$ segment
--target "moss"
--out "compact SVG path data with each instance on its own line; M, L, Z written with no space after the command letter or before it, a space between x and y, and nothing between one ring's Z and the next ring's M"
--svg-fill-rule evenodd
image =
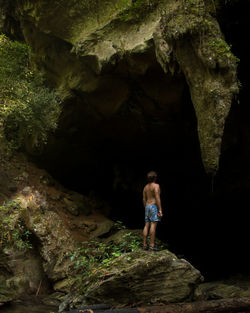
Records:
M219 64L220 62L221 67L224 67L230 64L232 64L232 65L239 62L239 59L235 56L232 54L230 46L221 38L211 38L210 40L206 41L204 41L203 47L208 47L206 48L213 52L218 59Z
M119 19L122 21L132 21L137 22L139 21L145 16L154 10L158 5L160 1L158 0L153 1L147 0L140 0L132 1L124 0L125 8L119 15Z
M210 13L211 11L211 5L215 10L216 8L214 1L192 0L186 0L177 2L179 3L172 12L168 12L165 16L164 23L167 25L165 35L168 40L176 41L183 36L198 35L200 41L200 45L202 50L202 54L210 57L216 58L220 66L224 67L228 65L233 66L240 61L238 58L231 53L231 48L222 37L220 31Z

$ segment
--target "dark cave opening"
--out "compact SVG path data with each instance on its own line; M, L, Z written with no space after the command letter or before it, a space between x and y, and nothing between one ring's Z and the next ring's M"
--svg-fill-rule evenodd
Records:
M250 131L248 120L250 111L248 106L249 92L249 79L247 75L249 67L249 61L243 40L239 33L249 25L248 17L242 14L248 14L249 0L237 11L232 3L219 19L227 41L233 45L232 49L236 56L240 58L239 76L242 86L239 97L234 102L226 124L219 171L213 181L206 174L202 165L196 127L196 119L187 85L181 75L173 82L168 78L163 78L163 73L159 66L154 65L143 78L129 77L131 94L126 106L129 112L124 109L119 119L100 115L82 108L93 107L87 102L82 105L86 95L77 93L74 99L66 105L62 127L51 140L47 150L37 162L48 171L66 187L86 195L92 191L109 203L112 208L110 219L123 221L128 228L144 228L144 209L142 203L142 190L146 181L145 176L148 171L153 170L158 171L162 194L164 217L157 230L158 237L169 244L169 249L178 255L181 255L202 272L206 280L215 280L238 274L246 275L250 273L247 247L248 239L248 227L247 208L250 184L249 159L250 155L249 146ZM161 80L166 79L172 83L174 92L178 91L174 85L181 86L178 105L174 105L169 112L160 105L156 111L142 111L141 100L149 107L153 104L157 106L158 102L147 95L141 86L148 87L148 83L152 83L157 76L155 84L159 84L160 92L164 93ZM144 114L145 124L141 123L140 114ZM147 74L150 78L144 83L143 80ZM82 116L86 117L83 124Z
M52 175L56 178L66 187L83 194L93 191L101 198L108 202L112 209L109 217L115 221L120 220L129 228L136 229L142 229L144 225L144 209L142 203L142 189L146 182L145 177L149 170L156 170L159 174L159 182L161 186L164 217L157 230L157 235L160 239L169 244L169 249L173 252L184 257L200 270L207 280L214 280L236 274L248 273L248 261L246 257L245 242L246 234L243 227L240 231L235 223L236 219L243 226L240 216L235 217L234 211L237 205L243 205L242 191L238 194L234 192L230 194L226 189L223 193L224 181L220 181L220 172L214 182L207 176L202 165L196 128L196 120L187 86L185 86L182 99L186 99L183 103L181 118L177 115L168 130L171 135L167 135L156 129L152 133L146 132L137 137L131 142L127 142L127 137L120 137L118 142L115 135L109 143L103 138L98 138L101 134L91 136L93 158L86 166L83 155L87 152L84 147L71 141L70 149L60 150L46 156L47 160L42 166L48 169ZM71 149L76 144L74 153ZM175 137L171 140L165 140L170 137ZM243 258L238 256L243 253Z

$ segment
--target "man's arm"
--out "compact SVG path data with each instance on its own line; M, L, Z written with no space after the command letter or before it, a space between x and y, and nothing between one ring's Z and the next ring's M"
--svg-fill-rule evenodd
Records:
M146 205L147 199L146 190L145 192L145 188L144 186L143 193L143 202L144 208Z
M162 213L162 209L160 195L160 186L157 184L156 183L155 190L155 197L157 206L159 210L159 211L158 215L160 216L164 215Z

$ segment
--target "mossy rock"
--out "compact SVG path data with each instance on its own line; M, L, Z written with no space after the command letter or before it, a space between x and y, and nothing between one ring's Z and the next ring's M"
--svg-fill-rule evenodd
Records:
M13 301L17 296L15 290L13 288L9 288L6 286L6 282L4 278L0 276L0 303L7 303Z
M237 283L228 281L220 281L210 282L204 283L198 286L198 287L195 291L195 299L198 300L209 300L218 299L229 298L250 297L250 282L242 282L241 284L240 278Z
M119 306L137 303L152 304L160 301L175 302L190 300L193 295L194 289L203 279L199 271L194 268L190 263L183 259L179 259L172 253L167 250L163 250L158 252L154 252L139 250L124 254L113 261L108 270L101 272L98 280L90 284L84 294L84 301L90 304L96 302L105 303L109 303L115 306Z
M114 233L106 239L104 240L106 244L112 243L118 245L125 241L129 244L133 239L141 242L142 244L142 230L138 229L132 229L134 230L128 229L122 229ZM165 243L164 243L157 238L156 237L155 242L156 246L162 248L166 248L169 246ZM112 228L111 231L112 233ZM148 239L149 241L149 236Z

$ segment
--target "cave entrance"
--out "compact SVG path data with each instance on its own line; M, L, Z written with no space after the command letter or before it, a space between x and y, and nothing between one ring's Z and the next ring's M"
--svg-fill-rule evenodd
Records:
M142 203L142 191L146 181L147 171L154 170L158 172L163 207L166 216L158 228L158 237L169 243L169 247L172 251L189 257L193 256L192 262L201 269L200 256L196 257L192 254L197 251L197 235L202 227L198 219L201 219L200 208L210 189L210 182L204 171L201 161L195 114L186 82L182 73L174 74L165 74L152 55L146 57L155 61L145 62L150 64L147 69L141 68L136 60L124 60L115 70L104 73L100 80L98 89L90 95L77 90L73 90L74 96L65 105L58 131L50 140L46 150L40 160L41 166L45 168L66 187L83 194L95 193L111 206L111 213L109 217L115 221L120 220L129 228L143 228L144 222L144 209ZM128 63L138 64L127 72Z
M152 52L140 59L133 58L122 61L116 68L108 69L101 76L95 91L88 93L78 90L72 90L73 97L65 103L58 131L50 138L46 151L36 160L66 187L83 194L95 193L111 205L111 213L109 217L115 221L120 220L129 228L144 228L144 209L142 203L142 192L147 172L153 170L158 172L161 191L164 217L157 231L158 237L169 244L170 250L177 254L182 255L204 274L207 279L215 279L237 271L238 262L236 256L225 263L231 255L230 248L232 219L228 224L223 223L227 209L223 205L226 195L219 196L213 190L210 179L205 173L201 160L195 114L186 82L182 73L173 75L164 73ZM149 64L146 68L142 64Z

